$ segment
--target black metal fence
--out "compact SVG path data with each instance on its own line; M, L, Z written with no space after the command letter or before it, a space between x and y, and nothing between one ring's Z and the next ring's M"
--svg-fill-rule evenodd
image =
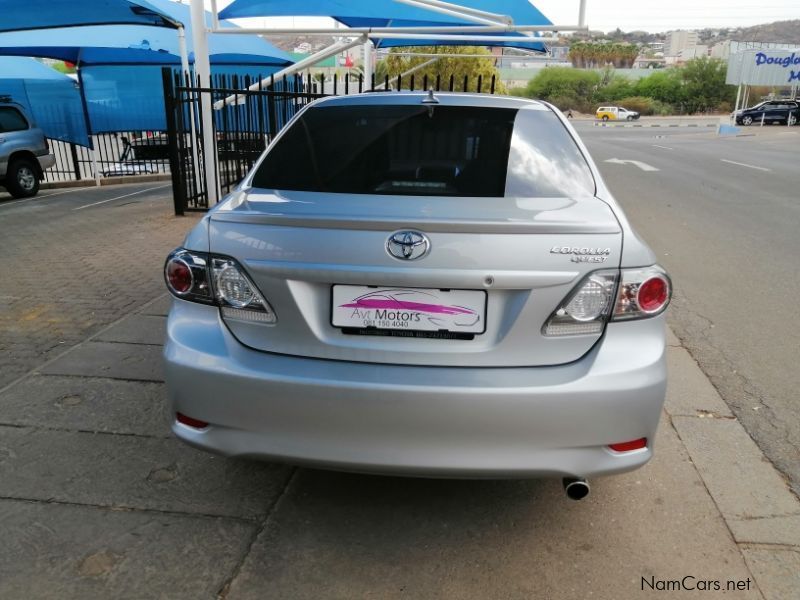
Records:
M106 133L91 136L95 151L94 158L89 148L72 143L52 139L48 139L48 144L56 159L55 165L44 172L44 181L51 182L76 181L95 178L95 168L101 177L110 177L169 173L168 146L166 133L159 131L136 131Z
M447 79L409 76L377 79L373 76L367 86L362 76L295 76L280 81L221 75L213 76L206 87L184 75L163 69L163 79L167 129L168 152L176 214L182 214L186 211L203 211L209 209L208 192L209 179L224 196L241 181L264 150L296 112L315 99L331 95L348 95L366 91L423 90L494 93L496 84L495 76L490 79L451 76ZM216 106L212 123L202 122L200 105L205 96ZM205 173L204 154L207 150L214 153L215 173ZM212 128L215 145L209 149L203 148L204 133L208 127ZM225 106L220 105L227 98L234 100Z

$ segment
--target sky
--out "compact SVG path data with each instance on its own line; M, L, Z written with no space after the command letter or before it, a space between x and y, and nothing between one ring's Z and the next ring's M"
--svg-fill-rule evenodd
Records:
M625 31L640 30L659 32L677 29L692 29L748 26L781 20L800 19L800 0L705 0L587 0L587 23L592 30L610 31L619 28ZM568 25L577 23L579 0L533 0L533 4L554 23ZM316 18L271 19L266 22L262 19L237 21L244 26L267 26L326 27L331 25L329 20ZM220 9L229 4L231 0L217 0ZM294 0L299 6L304 0ZM210 0L206 0L206 5L210 7ZM491 4L491 0L487 0L487 6ZM455 3L459 0L449 0Z

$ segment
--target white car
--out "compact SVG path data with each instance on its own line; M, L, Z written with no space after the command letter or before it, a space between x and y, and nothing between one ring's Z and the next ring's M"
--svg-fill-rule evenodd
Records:
M613 120L625 120L629 121L638 120L640 116L640 113L628 110L622 107L610 106L603 107L599 107L596 112L596 119L604 121Z

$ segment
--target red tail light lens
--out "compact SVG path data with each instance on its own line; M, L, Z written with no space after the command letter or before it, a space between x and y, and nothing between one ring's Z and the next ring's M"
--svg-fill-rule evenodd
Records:
M192 428L199 429L203 429L209 426L209 423L201 420L190 417L178 412L176 415L176 420L180 423Z
M166 264L165 273L167 282L172 291L180 295L186 294L192 289L193 283L193 277L191 269L186 262L179 258L172 257Z
M647 438L641 438L626 442L611 444L607 447L617 452L628 452L641 449L646 448L647 444Z
M671 296L671 280L665 271L658 265L649 267L632 269L623 269L612 320L616 321L646 318L655 316L663 312L669 304Z
M653 313L659 311L669 298L669 287L667 281L661 277L654 277L642 283L638 290L637 301L641 310L646 313Z

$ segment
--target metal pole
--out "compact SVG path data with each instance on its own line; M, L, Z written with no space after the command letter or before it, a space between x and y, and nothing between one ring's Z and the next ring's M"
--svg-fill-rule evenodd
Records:
M579 20L578 18L579 27L582 28L586 27L586 0L580 0L579 11Z
M431 0L395 0L398 2L417 8L457 18L458 19L488 25L496 25L504 22L508 23L511 19L503 15L497 15L492 19L465 13L455 9L455 5L443 2L434 2Z
M190 136L194 168L193 171L196 187L195 189L200 189L200 182L199 169L195 167L199 164L199 160L194 106L195 102L193 97L189 97L189 108ZM182 75L180 79L184 84L192 80L185 34L185 28L182 26L178 28L179 47L181 60Z
M485 20L489 20L497 22L504 22L509 24L513 23L513 19L506 15L481 10L470 7L452 3L441 0L412 0L416 5L426 5L424 8L431 10L435 7L449 10L459 14L462 19L468 16L476 17ZM404 2L404 0L395 0L399 2Z
M309 28L301 30L292 28L279 27L245 28L227 28L213 29L211 33L226 35L254 34L259 35L294 34L301 33L305 35L340 35L345 34L352 36L364 34L423 33L500 33L557 31L584 31L589 29L585 26L575 25L513 25L500 24L498 25L460 25L389 27L354 27L345 29L333 28Z
M200 117L203 123L203 159L209 208L219 201L219 194L215 155L215 142L213 114L210 93L199 92L200 98ZM193 39L195 75L200 82L200 86L211 84L210 61L203 0L191 0L191 23Z
M338 42L300 61L273 74L269 77L246 88L251 91L257 91L278 81L296 73L301 72L307 68L329 57L362 44L367 38L363 35L354 39ZM227 105L234 103L237 99L237 95L234 94L216 102L212 108L218 110Z
M372 43L368 38L364 43L363 47L364 63L363 73L364 77L364 91L372 87L373 63Z
M739 109L739 105L741 97L742 88L742 84L740 83L737 89L737 93L734 112L734 119L735 121L735 116Z

